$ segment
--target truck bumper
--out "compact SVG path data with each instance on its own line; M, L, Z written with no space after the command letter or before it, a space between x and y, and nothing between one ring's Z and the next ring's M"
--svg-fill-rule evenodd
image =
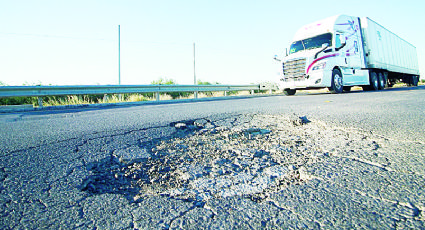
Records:
M330 81L324 81L325 71L316 71L314 72L313 72L301 79L287 79L279 81L279 89L283 90L286 89L295 89L316 88L321 88L330 87Z

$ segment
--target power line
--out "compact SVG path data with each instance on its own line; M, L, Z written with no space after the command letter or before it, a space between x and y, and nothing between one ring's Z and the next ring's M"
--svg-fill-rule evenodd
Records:
M113 42L117 42L117 40L115 39L95 38L84 37L66 36L58 35L44 34L24 33L10 33L0 32L0 35L9 35L25 37L36 37L40 38L57 39L64 39L81 40L100 41ZM125 43L140 43L151 44L166 45L187 46L192 45L192 43L167 42L151 41L131 40L122 41Z
M8 33L0 32L0 35L9 35L25 37L37 37L41 38L58 39L68 39L81 40L85 40L104 41L115 42L116 40L100 38L96 38L80 37L63 36L59 35L40 34L36 34L20 33Z

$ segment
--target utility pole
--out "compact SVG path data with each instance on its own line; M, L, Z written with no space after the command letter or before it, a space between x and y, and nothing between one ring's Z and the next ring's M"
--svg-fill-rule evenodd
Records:
M121 85L121 79L120 64L120 25L118 25L118 84Z
M196 65L195 50L195 41L193 44L193 67L194 81L194 85L197 85L196 78ZM198 93L196 90L194 93L194 97L197 98L198 98Z
M196 85L196 67L195 52L195 43L193 43L193 65L194 65L193 67L194 71L193 69L194 77L194 85Z
M120 62L120 25L118 25L118 84L121 85L121 79ZM118 97L120 101L123 99L123 95L121 94L119 94Z

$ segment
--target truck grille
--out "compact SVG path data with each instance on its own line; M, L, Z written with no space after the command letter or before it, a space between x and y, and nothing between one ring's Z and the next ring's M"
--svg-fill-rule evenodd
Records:
M306 62L306 58L302 58L298 59L295 59L287 61L283 63L283 73L286 81L287 80L291 79L296 80L303 80L305 76L305 70Z

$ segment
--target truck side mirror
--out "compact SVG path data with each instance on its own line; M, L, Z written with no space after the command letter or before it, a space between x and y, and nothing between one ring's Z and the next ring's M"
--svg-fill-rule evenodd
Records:
M341 46L342 47L346 45L346 40L345 36L341 35L343 36L340 36Z
M344 35L342 34L337 34L336 37L335 50L338 51L343 48L346 44L346 39Z

